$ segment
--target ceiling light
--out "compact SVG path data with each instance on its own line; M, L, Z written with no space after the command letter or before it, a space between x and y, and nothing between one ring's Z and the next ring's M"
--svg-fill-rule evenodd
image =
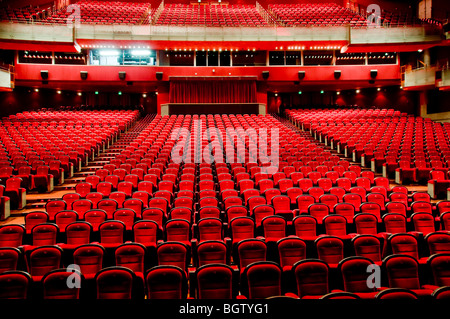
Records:
M132 50L131 53L131 55L136 56L148 56L152 53L151 52L150 50Z
M99 51L99 53L101 56L117 56L121 53L119 51L115 50L103 50Z

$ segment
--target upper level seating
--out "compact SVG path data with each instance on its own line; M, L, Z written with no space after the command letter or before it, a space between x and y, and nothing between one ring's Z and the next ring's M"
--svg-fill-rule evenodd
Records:
M433 21L427 20L421 20L410 15L410 14L399 12L394 12L384 11L381 15L381 22L382 24L393 25L409 25L420 24L418 25L425 23L434 24Z
M240 26L264 26L268 25L257 10L255 5L196 5L174 4L166 4L156 23L158 25L191 25L222 26L229 26L233 27Z
M309 25L318 26L336 26L350 24L353 26L362 26L366 24L366 18L360 15L356 14L350 10L344 7L334 3L324 3L320 4L314 3L316 4L273 4L269 5L268 11L274 15L278 21L282 22L287 26L305 26Z
M151 13L150 8L150 3L140 2L103 1L94 1L82 0L75 3L75 4L80 6L80 22L88 24L149 24L148 15ZM66 19L73 13L71 11L67 12L66 7L51 16L47 18L47 22L56 23L66 23Z
M45 10L38 7L28 6L29 7L17 8L0 8L0 20L5 21L5 20L14 21L26 21L39 20L43 18L47 13Z

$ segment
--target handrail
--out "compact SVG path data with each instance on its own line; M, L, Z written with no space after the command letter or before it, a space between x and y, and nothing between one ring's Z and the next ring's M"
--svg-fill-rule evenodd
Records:
M356 29L367 28L372 28L366 23L358 25L349 23L337 25L333 24L295 25L290 26L281 20L277 19L277 17L273 12L272 14L260 7L264 10L263 14L258 10L266 22L271 26L280 26L292 28L324 27L349 26ZM421 20L411 23L403 22L405 23L391 23L385 20L377 27L389 29L394 28L417 27L424 26L439 30L443 28L443 24L433 24L426 21L421 21ZM66 19L60 19L62 23L56 23L52 21L29 19L10 19L1 21L2 22L18 23L36 25L59 25L64 24ZM164 7L164 0L162 0L161 3L155 11L149 22L150 25L155 25ZM100 25L134 25L127 23L108 23L106 24L97 24ZM187 26L205 26L205 24L188 24ZM80 22L81 24L88 25L94 25L96 24ZM149 12L143 20L145 21L148 16L152 14ZM246 27L244 26L235 26L238 27ZM258 1L256 5L259 5Z

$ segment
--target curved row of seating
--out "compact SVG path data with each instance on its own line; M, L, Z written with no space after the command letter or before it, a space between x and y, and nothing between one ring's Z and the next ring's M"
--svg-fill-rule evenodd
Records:
M150 3L142 2L103 1L80 0L74 3L79 7L80 17L80 22L87 24L144 24L148 22L147 17L150 12ZM63 9L58 11L54 14L46 19L46 22L55 23L66 23L68 17L72 14L73 10L68 10L65 6Z
M285 237L275 243L278 255L275 261L271 258L269 244L259 239L245 239L237 244L237 264L227 263L226 246L222 241L207 240L198 245L198 268L189 267L190 256L186 245L180 242L162 242L156 247L134 242L120 243L110 242L111 231L106 223L100 243L68 245L63 244L34 247L21 246L20 249L11 247L0 248L2 267L0 271L0 297L5 298L53 298L66 299L79 298L136 299L147 298L180 299L188 296L202 299L265 298L284 295L304 299L318 299L331 292L348 292L365 299L378 298L381 291L392 288L400 288L418 298L430 298L449 287L447 272L450 261L449 246L449 234L434 233L430 236L439 237L430 247L437 248L429 257L418 259L417 249L404 249L413 247L415 236L407 234L392 235L389 239L395 250L382 260L374 261L380 253L373 249L374 236L358 236L353 239L357 256L344 257L344 240L330 235L315 239L318 257L314 258L310 256L306 242L298 237ZM105 285L99 282L99 277L106 272L115 272L119 272ZM376 279L369 285L368 267L375 269ZM150 251L157 256L156 266L147 262ZM204 294L205 283L216 292L211 295ZM72 283L79 282L74 288L67 285L69 276ZM37 228L50 228L52 224L41 224ZM127 274L128 280L121 279L121 272ZM213 268L212 274L203 270ZM117 292L108 295L107 290ZM2 239L6 235L2 228ZM74 279L74 273L80 277Z
M367 25L367 18L355 13L348 9L340 5L333 3L317 3L313 4L270 4L267 10L277 18L277 20L287 26L291 26L295 27L312 25L317 26L335 26L351 24L353 26L362 26Z
M441 199L446 198L446 193L450 185L449 167L450 145L450 125L404 114L390 110L291 110L287 111L289 117L304 129L309 130L317 137L348 157L352 157L353 161L361 162L362 166L371 168L373 172L382 172L383 176L393 179L399 184L417 183L428 186L428 192L433 199Z

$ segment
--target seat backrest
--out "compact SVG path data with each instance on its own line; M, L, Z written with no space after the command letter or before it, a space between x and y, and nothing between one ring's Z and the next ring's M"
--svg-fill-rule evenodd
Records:
M93 231L98 231L98 226L99 228L100 224L107 220L107 215L106 211L99 209L93 209L87 211L84 216L84 220L87 222L92 225Z
M316 203L311 205L308 207L309 216L310 215L316 218L317 222L320 224L322 224L323 218L328 215L329 215L330 210L328 206L325 204L320 203Z
M256 262L250 265L245 269L245 273L244 277L247 279L248 289L248 298L253 299L263 299L274 296L281 296L281 274L282 272L279 265L273 262L264 261L262 262Z
M231 229L231 233L233 241L234 242L238 242L244 239L254 238L255 226L254 220L252 218L248 217L237 217L232 219L229 223Z
M17 270L18 265L19 261L19 258L21 258L21 253L19 249L18 248L10 247L4 247L0 248L0 273L2 273L6 271Z
M420 285L418 271L418 264L417 260L412 257L408 255L390 255L383 260L383 264L386 270L389 286L389 287L394 288L419 289Z
M45 206L47 214L49 215L49 220L54 220L55 215L60 211L65 210L66 210L67 206L66 202L63 200L51 200L47 202Z
M378 293L375 297L375 298L380 300L397 299L410 299L414 300L418 299L418 297L416 293L409 289L395 288L386 288Z
M112 267L108 267L101 270L96 274L95 279L97 290L97 299L132 299L133 285L135 278L134 273L129 269L125 267L114 266Z
M48 223L42 223L44 224L39 224L33 227L31 232L32 238L32 244L37 247L39 246L52 245L56 245L57 237L59 230L58 226L56 224Z
M31 287L32 281L31 276L25 271L16 270L14 271L7 271L0 274L0 287L3 287L0 290L0 299L27 299L28 295L29 288Z
M334 210L334 211L336 215L340 215L346 218L348 224L349 223L353 223L353 219L355 215L355 208L352 204L346 203L339 203L335 205Z
M380 223L381 221L381 208L379 204L370 202L365 202L360 205L360 209L361 213L365 213L374 215Z
M161 265L154 267L147 272L145 279L148 299L182 299L186 298L187 292L187 285L185 272L181 268L170 265Z
M429 234L425 236L425 241L427 242L430 254L430 256L436 254L446 253L450 253L450 234L448 233L439 232L435 232L433 233L429 233Z
M207 240L198 244L197 249L198 266L209 264L228 264L228 257L227 248L226 244L222 241L214 240Z
M198 268L196 272L197 284L197 299L233 299L233 270L228 265L220 264L206 264Z
M354 216L354 222L356 226L356 233L361 234L370 234L374 235L378 234L377 225L378 221L376 216L372 214L362 213L360 213Z
M291 267L297 262L306 258L306 244L303 240L298 237L285 237L287 238L280 239L277 243L280 263L280 265L284 271L285 267Z
M406 216L407 208L405 204L400 202L388 202L386 206L386 210L388 214L392 213L399 214L405 217L406 219Z
M143 244L144 245L156 245L159 236L158 234L159 226L155 221L151 220L141 220L136 222L133 226L133 230L134 242Z
M97 203L97 208L103 210L107 213L107 219L112 219L113 217L114 212L118 209L118 202L115 200L106 198L101 200Z
M393 234L400 233L406 233L406 223L407 221L405 216L401 214L395 213L388 213L383 216L383 220L386 232Z
M264 217L274 215L275 211L273 207L270 205L259 205L254 208L252 213L254 217L256 226L258 227L261 223Z
M76 282L80 282L82 286L83 277L81 273L77 271L69 271L66 269L55 269L46 274L42 279L43 295L43 299L79 299L80 295L81 286L69 287L67 284L68 280L72 280Z
M197 225L198 227L198 236L199 242L201 242L207 240L222 240L223 238L223 227L222 222L220 219L216 218L206 218L199 220L199 221Z
M25 231L25 227L21 225L9 224L5 225L0 226L0 247L13 247L17 248L23 244L23 238Z
M367 281L367 270L369 266L373 264L373 261L367 258L359 256L352 256L344 259L339 262L339 269L342 276L344 288L345 291L350 292L356 293L373 292L375 288L369 288Z
M76 211L80 219L83 219L84 217L85 212L93 208L93 204L90 200L84 199L77 199L79 200L75 200L72 204L72 210Z
M449 266L450 260L450 253L441 253L435 254L430 256L427 261L428 266L431 270L432 275L434 284L440 287L445 286L450 286L450 277L448 273Z
M131 230L132 227L136 218L136 214L134 210L129 208L123 208L116 210L113 214L113 219L121 221L125 224L126 230Z
M144 258L146 254L146 247L138 243L125 243L115 249L115 255L116 265L126 267L130 269L134 272L138 272L143 273L144 271Z
M307 215L301 215L294 218L293 223L294 228L296 236L302 238L315 238L317 235L317 221L315 217Z
M280 216L275 215L271 216L263 217L262 224L264 235L266 242L271 241L277 241L282 238L286 237L286 220L282 217Z
M74 254L73 252L74 263L78 265L82 274L87 275L94 275L103 268L103 263L104 249L102 246L95 244L85 244L87 245L82 245L75 249Z
M30 212L25 215L25 224L26 232L30 234L33 227L39 224L47 223L49 219L48 213L40 211L36 211L34 212Z
M124 236L125 229L125 225L122 221L108 220L104 222L99 226L100 240L100 244L122 244Z
M419 259L418 244L416 237L410 234L402 233L399 234L395 234L389 237L388 240L393 254L402 254L411 256L417 260Z
M294 265L293 270L296 279L297 289L297 293L300 298L307 296L321 296L329 293L329 267L326 262L316 259L306 259L298 262Z
M181 269L186 270L188 261L190 258L188 250L186 246L180 242L168 242L161 244L157 247L157 251L158 265L170 265L178 267Z
M411 220L414 226L415 231L417 231L423 233L423 236L427 236L426 235L435 231L435 221L433 215L430 213L422 212L418 212L420 213L415 213L411 215Z
M327 235L336 236L343 236L347 235L347 221L345 217L340 215L328 215L323 218L323 222L325 226L325 231Z
M187 220L183 219L172 219L168 221L167 221L165 226L165 230L166 240L170 241L189 242L191 238L191 231L190 224Z
M32 276L43 276L52 270L60 268L61 264L62 250L57 246L42 246L32 250L29 255L28 260L28 272Z
M328 264L338 264L342 260L344 255L343 246L343 242L340 238L332 236L324 236L318 238L315 242L318 254L318 258L324 261Z
M266 259L267 248L266 244L262 241L257 239L246 239L239 242L237 247L239 259L239 268L242 270L250 264L259 261L265 261Z
M352 239L353 247L354 247L355 255L367 258L374 262L381 262L381 247L380 240L376 236L372 235L358 235Z

